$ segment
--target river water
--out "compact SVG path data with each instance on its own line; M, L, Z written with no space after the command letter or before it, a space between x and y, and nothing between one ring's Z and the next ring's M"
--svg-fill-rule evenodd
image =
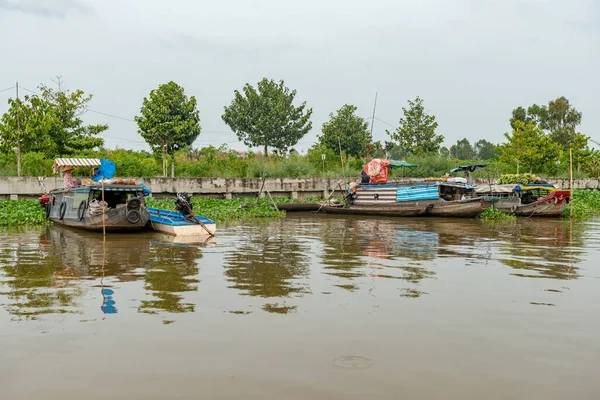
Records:
M536 399L600 399L600 220L581 222L528 219L495 227L477 220L435 219L385 219L299 214L277 221L251 221L242 225L220 226L216 240L208 243L182 243L154 233L108 235L104 244L101 235L56 227L0 230L0 398L5 399Z

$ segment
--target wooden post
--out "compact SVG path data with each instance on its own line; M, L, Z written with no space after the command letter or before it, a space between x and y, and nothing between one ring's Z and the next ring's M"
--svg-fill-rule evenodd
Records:
M573 214L573 209L574 205L573 198L573 184L574 186L573 179L573 166L572 147L570 150L570 218L572 218Z
M101 203L102 211L102 216L103 230L103 234L104 238L106 234L105 223L105 205L104 186L104 176L102 176L102 182L101 180L102 190L102 205Z
M280 211L279 210L270 193L267 189L266 191L276 211Z

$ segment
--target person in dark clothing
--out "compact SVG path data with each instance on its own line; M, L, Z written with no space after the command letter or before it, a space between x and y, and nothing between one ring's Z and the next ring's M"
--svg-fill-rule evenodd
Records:
M366 184L370 183L370 178L368 174L366 173L364 169L361 172L361 184Z

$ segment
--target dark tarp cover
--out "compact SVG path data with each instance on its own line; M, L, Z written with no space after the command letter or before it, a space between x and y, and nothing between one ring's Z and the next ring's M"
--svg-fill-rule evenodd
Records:
M473 172L476 170L487 166L487 164L474 164L472 165L460 166L456 168L450 170L450 173L462 172L466 171Z

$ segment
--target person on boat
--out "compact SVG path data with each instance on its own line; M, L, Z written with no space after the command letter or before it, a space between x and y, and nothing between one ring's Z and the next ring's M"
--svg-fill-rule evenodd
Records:
M466 182L467 184L471 184L473 183L473 179L471 173L469 171L465 171Z
M369 184L370 182L370 177L364 169L361 172L361 184Z
M63 170L63 178L64 188L68 188L78 186L82 185L80 180L74 180L72 176L73 167L71 166L65 166Z

